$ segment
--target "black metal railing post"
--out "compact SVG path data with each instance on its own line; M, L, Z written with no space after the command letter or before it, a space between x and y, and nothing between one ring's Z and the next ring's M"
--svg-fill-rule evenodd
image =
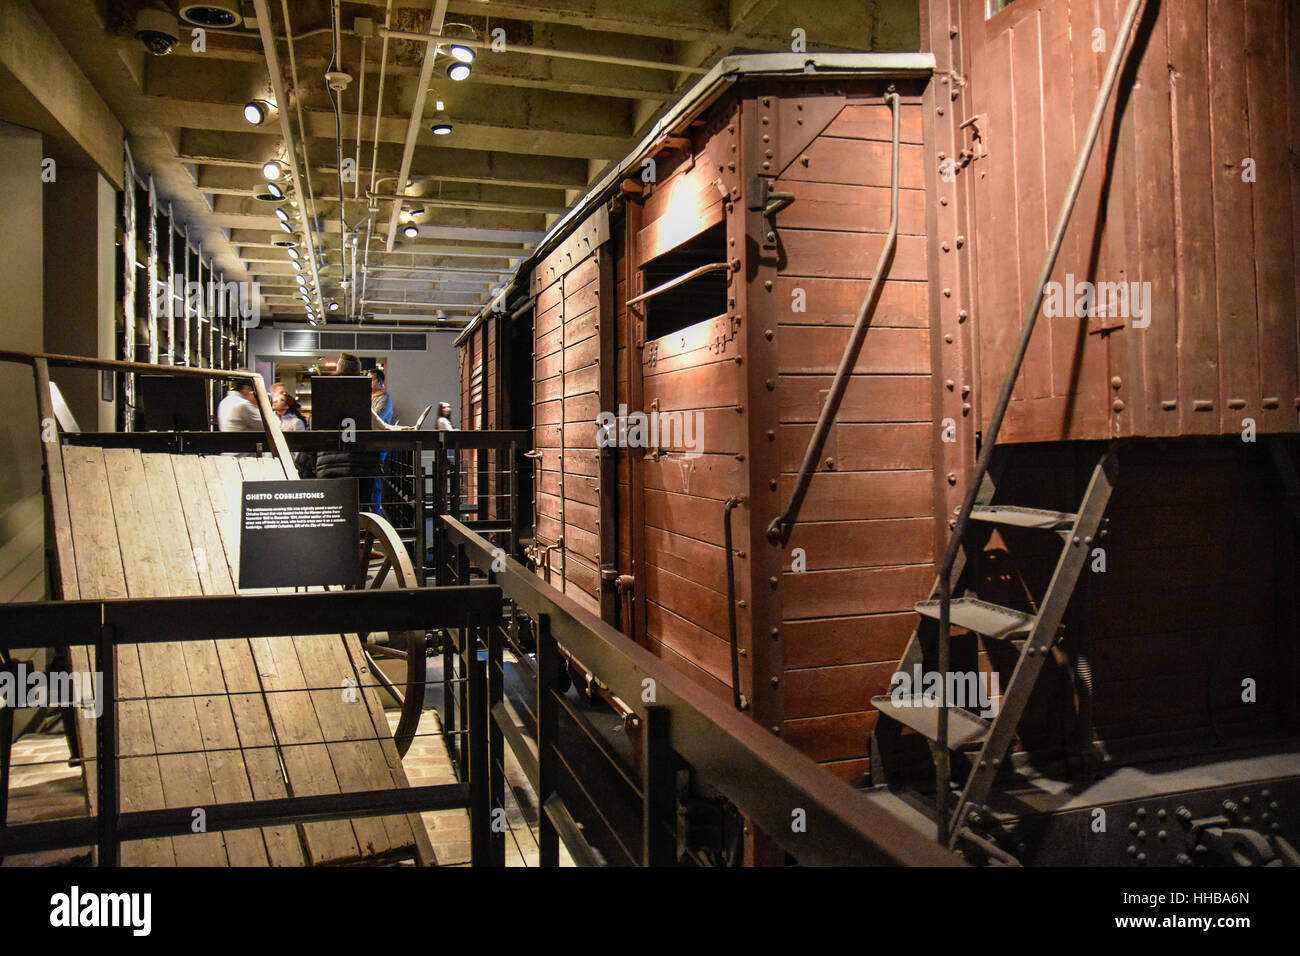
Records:
M479 621L475 616L466 630L465 659L468 682L468 699L465 725L468 731L467 747L470 794L471 865L482 866L494 864L492 843L493 813L489 780L490 757L488 744L487 675L487 663L478 657L476 635Z
M538 779L537 797L539 807L544 808L550 798L557 794L557 757L555 749L558 731L558 703L555 697L560 664L558 647L552 635L549 615L543 614L537 618L537 723ZM539 866L556 868L559 864L558 848L559 844L558 832L551 818L544 810L539 814L538 829Z
M120 777L117 744L117 675L114 630L112 624L102 624L97 638L95 660L102 682L101 699L96 701L99 711L96 723L97 845L99 866L121 866L121 850L118 828L120 812Z
M488 769L489 797L492 808L500 810L500 826L494 824L491 834L491 861L493 865L505 866L505 818L506 810L505 803L504 740L502 731L496 720L489 717L487 721ZM499 620L488 620L487 625L487 708L489 716L504 697L503 646L501 626Z
M651 705L646 708L643 730L643 771L642 775L643 815L642 866L671 866L676 864L676 777L669 731L671 714L667 708Z

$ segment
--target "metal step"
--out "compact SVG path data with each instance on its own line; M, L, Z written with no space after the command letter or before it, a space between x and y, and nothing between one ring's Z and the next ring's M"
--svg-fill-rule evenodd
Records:
M973 598L956 598L950 602L950 621L954 625L994 639L1023 639L1033 627L1034 617L1005 607ZM938 600L929 600L915 604L915 609L923 616L938 620L940 615Z
M911 728L933 742L938 739L938 717L940 709L931 702L927 704L921 696L907 697L898 702L890 695L872 697L871 703L879 712ZM991 726L990 722L967 710L957 707L949 707L949 748L953 750L978 749Z
M1000 525L1054 531L1065 531L1071 529L1078 515L1070 513L1040 509L1003 505L976 505L971 512L971 519Z

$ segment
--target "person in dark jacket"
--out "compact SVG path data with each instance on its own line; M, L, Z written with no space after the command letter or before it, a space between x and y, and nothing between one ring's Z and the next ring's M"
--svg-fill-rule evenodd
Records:
M358 479L359 506L363 500L362 495L368 496L370 483L364 479L377 477L380 473L380 453L360 450L317 452L316 459L316 477L321 479L354 477ZM335 371L335 375L362 375L359 357L345 352L340 354ZM412 426L399 426L386 424L372 409L370 428L376 430L411 430ZM362 486L366 486L366 492L362 492Z

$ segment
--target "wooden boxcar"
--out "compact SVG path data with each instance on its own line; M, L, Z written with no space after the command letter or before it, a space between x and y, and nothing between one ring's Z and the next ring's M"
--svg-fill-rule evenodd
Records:
M872 782L873 698L889 693L966 490L1127 4L1114 0L922 0L922 54L766 55L725 59L556 226L518 275L508 310L486 311L461 338L466 407L483 426L534 429L536 556L555 585L709 689L740 701L752 717L853 784ZM1119 467L1100 550L1072 593L1064 623L1070 655L1052 661L1018 728L1022 752L1078 749L1079 660L1088 672L1087 735L1115 750L1126 742L1260 740L1295 727L1297 694L1294 442L1300 420L1296 263L1300 252L1300 107L1286 91L1300 88L1300 14L1284 0L1148 2L1142 10L1055 266L1053 282L998 437L996 502L1072 513L1111 440L1119 440ZM1012 526L981 540L962 591L1031 615L1050 584L1057 549ZM897 240L845 390L794 521L769 537L769 526L784 510L889 233L895 147L890 94L897 94ZM960 649L1007 685L1019 651L987 639Z

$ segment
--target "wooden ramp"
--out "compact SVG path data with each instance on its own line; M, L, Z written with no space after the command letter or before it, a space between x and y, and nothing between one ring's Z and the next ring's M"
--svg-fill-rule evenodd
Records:
M122 808L131 811L409 786L356 634L330 637L282 637L124 646L118 650L119 743ZM279 464L272 458L150 454L133 449L63 446L63 482L52 481L51 496L63 597L98 599L231 594L236 592L241 481L284 479ZM433 860L418 813L136 841L122 845L123 865L287 866L350 863L410 858ZM79 715L78 734L83 754L94 754L94 721ZM88 803L94 811L96 766L85 762ZM73 648L74 668L92 670L90 650ZM345 693L349 679L363 690Z

